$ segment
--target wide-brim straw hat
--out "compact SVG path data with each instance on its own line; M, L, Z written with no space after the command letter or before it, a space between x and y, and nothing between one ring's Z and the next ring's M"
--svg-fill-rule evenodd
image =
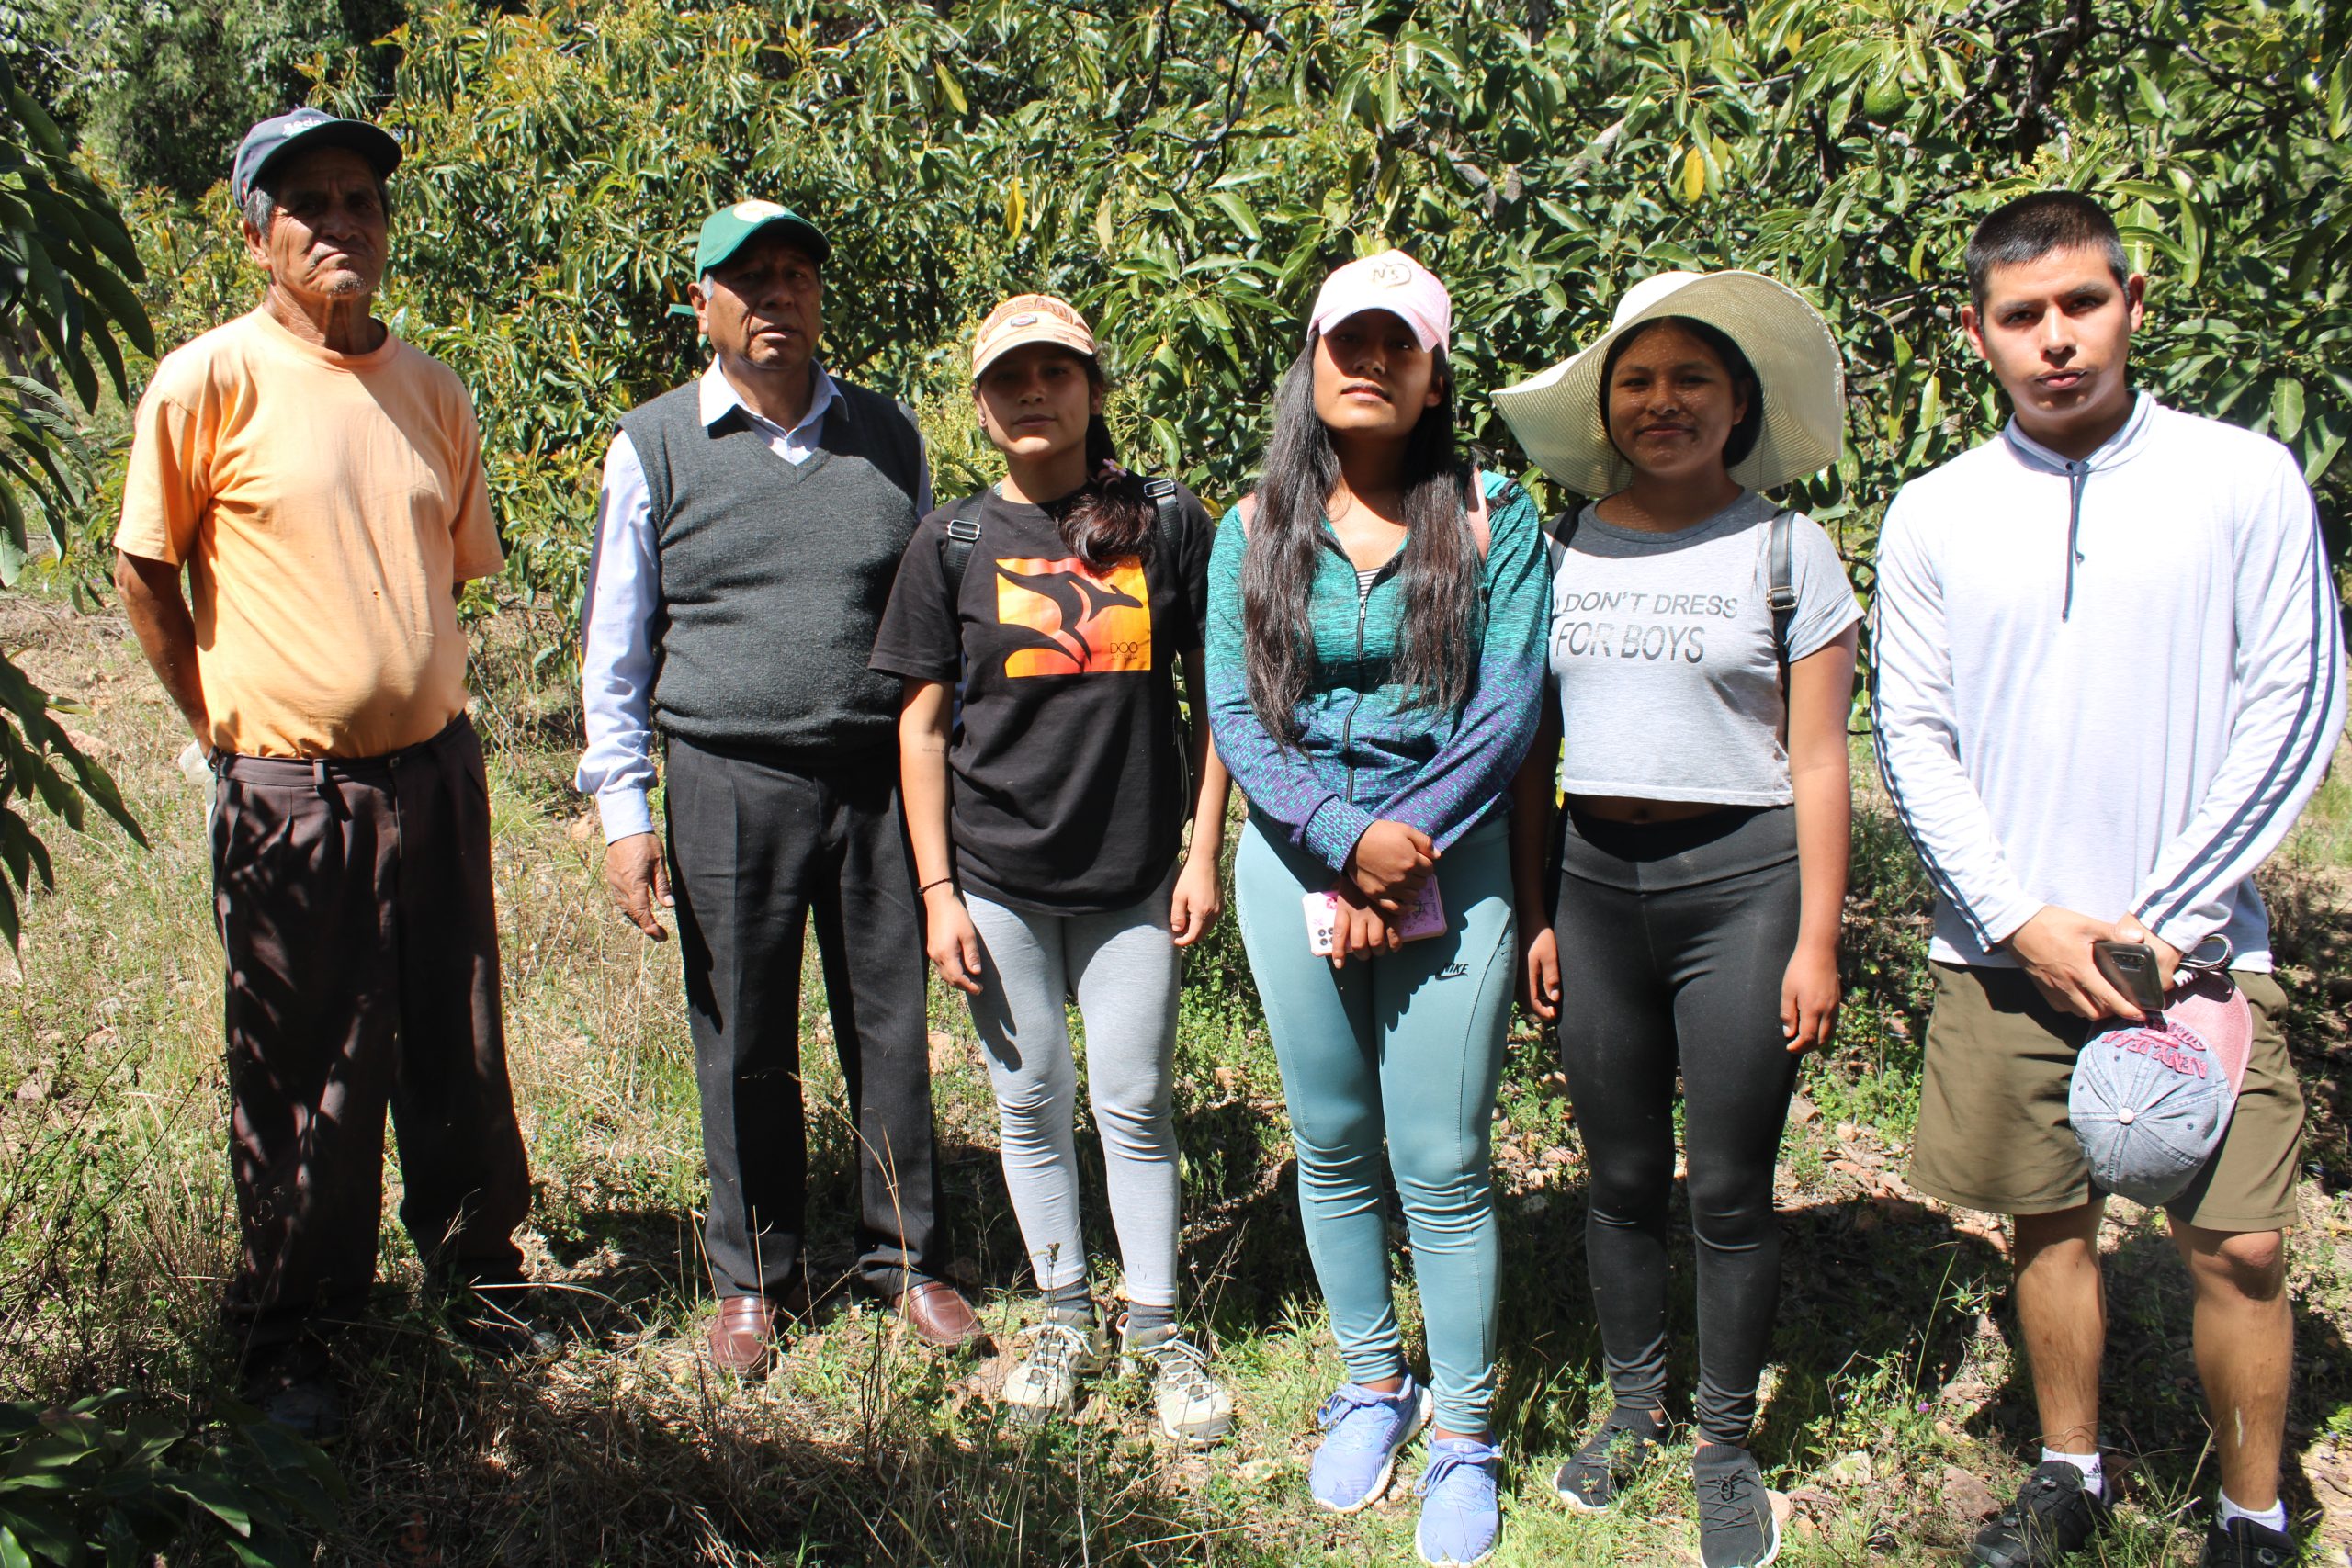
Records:
M1599 498L1626 488L1634 468L1609 438L1602 416L1601 378L1610 346L1629 330L1660 317L1688 317L1716 327L1740 347L1760 383L1764 412L1757 444L1746 457L1729 468L1731 478L1752 490L1770 489L1837 462L1843 449L1844 396L1842 360L1826 321L1798 293L1771 278L1747 270L1702 274L1673 270L1646 278L1625 292L1608 333L1572 357L1494 395L1496 404L1524 450L1553 479L1580 494Z

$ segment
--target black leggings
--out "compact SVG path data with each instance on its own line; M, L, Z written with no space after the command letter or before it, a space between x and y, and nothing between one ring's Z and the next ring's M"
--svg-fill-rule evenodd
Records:
M1687 822L1624 826L1571 814L1564 830L1563 875L1556 924L1563 996L1558 1031L1562 1059L1590 1165L1587 1259L1611 1382L1620 1405L1657 1408L1667 1387L1667 1226L1675 1161L1673 1108L1679 1066L1686 1110L1687 1187L1696 1246L1700 1382L1693 1415L1706 1441L1745 1445L1778 1303L1781 1240L1773 1203L1774 1167L1799 1059L1786 1050L1779 1014L1781 985L1799 924L1800 893L1792 808L1725 808Z

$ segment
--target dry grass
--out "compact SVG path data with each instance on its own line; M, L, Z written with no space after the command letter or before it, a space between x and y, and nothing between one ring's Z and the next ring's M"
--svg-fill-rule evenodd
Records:
M539 1190L525 1244L569 1304L567 1348L553 1367L515 1375L475 1363L413 1300L414 1255L388 1224L379 1303L349 1339L355 1430L336 1451L352 1495L321 1557L330 1562L1127 1564L1410 1561L1409 1495L1347 1521L1316 1514L1303 1492L1313 1406L1337 1372L1296 1230L1278 1085L1229 928L1194 967L1179 1046L1190 1274L1242 1406L1238 1438L1213 1456L1182 1456L1147 1438L1137 1385L1113 1382L1079 1422L1039 1437L1001 1429L988 1400L997 1366L930 1356L846 1291L830 1290L777 1376L756 1386L713 1380L691 1352L707 1294L692 1224L703 1177L674 945L650 947L607 915L595 873L601 842L565 786L578 734L566 693L527 657L521 611L481 626L480 722L491 744L511 1055ZM59 892L32 904L23 972L0 1034L0 1339L13 1394L54 1397L124 1383L200 1412L224 1367L211 1312L228 1247L216 968L198 800L171 769L175 726L116 623L21 599L0 604L0 635L43 682L92 702L76 725L106 750L154 845L58 833ZM1840 1055L1809 1069L1781 1175L1790 1281L1760 1452L1798 1502L1789 1562L1941 1562L2014 1476L2031 1426L2010 1343L1997 1231L1914 1196L1901 1180L1924 1017L1917 874L1883 818L1865 816L1851 966L1858 988ZM1515 1461L1503 1563L1693 1561L1688 1481L1665 1465L1611 1518L1570 1518L1549 1501L1548 1474L1581 1435L1600 1380L1579 1239L1581 1154L1549 1063L1532 1037L1517 1040L1497 1138L1508 1235L1504 1438ZM2352 1504L2352 1255L2351 1159L2338 1084L2352 976L2343 929L2347 802L2335 798L2273 882L2314 1122L2295 1265L2301 1335L2290 1500L2310 1524ZM2115 1322L2109 1428L2133 1506L2102 1561L2138 1565L2194 1561L2194 1536L2175 1524L2212 1484L2186 1346L2185 1291L2155 1224L2121 1206L2109 1234ZM934 1004L937 1102L958 1270L1005 1329L1019 1310L1020 1249L995 1168L993 1109L956 1006ZM820 1288L848 1269L846 1139L813 975L808 1019L816 1122L813 1269Z

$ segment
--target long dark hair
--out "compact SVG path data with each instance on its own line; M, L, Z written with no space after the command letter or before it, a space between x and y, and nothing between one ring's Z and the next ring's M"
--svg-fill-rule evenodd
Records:
M1050 509L1057 513L1057 525L1066 547L1091 571L1101 572L1125 559L1148 558L1156 536L1154 506L1139 478L1120 467L1108 425L1100 412L1091 414L1085 439L1087 482L1080 491ZM1095 358L1072 354L1082 363L1091 387L1100 391L1108 388L1104 375Z
M1253 713L1266 731L1287 744L1300 738L1295 710L1310 686L1315 660L1307 615L1311 586L1324 547L1317 538L1329 499L1340 477L1340 459L1315 406L1314 376L1318 334L1310 333L1306 349L1285 373L1275 396L1273 423L1241 576L1245 666ZM1441 401L1425 411L1407 437L1399 512L1408 533L1398 570L1406 615L1390 679L1410 688L1420 705L1457 707L1470 694L1481 604L1479 554L1464 512L1464 476L1456 463L1452 377L1442 348L1433 356Z
M1610 400L1614 371L1623 356L1639 338L1657 327L1671 325L1685 331L1712 351L1723 367L1735 390L1746 394L1747 411L1727 434L1721 458L1726 470L1749 457L1761 434L1764 419L1762 389L1753 366L1733 338L1713 324L1694 318L1668 315L1645 321L1614 339L1604 357L1599 392L1602 426L1613 447L1617 439L1610 423Z

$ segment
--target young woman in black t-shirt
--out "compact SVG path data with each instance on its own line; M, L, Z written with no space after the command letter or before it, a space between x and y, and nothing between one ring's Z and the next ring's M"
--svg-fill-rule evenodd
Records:
M908 547L871 662L906 681L900 728L902 793L933 964L969 998L999 1102L1005 1177L1045 1303L1001 1397L1017 1417L1065 1415L1110 1349L1090 1294L1073 1134L1077 1078L1062 1007L1074 993L1085 1025L1090 1086L1125 1278L1120 1349L1154 1371L1159 1426L1179 1441L1212 1442L1230 1430L1231 1402L1175 1323L1181 1182L1170 1100L1181 953L1215 921L1227 781L1202 725L1185 739L1173 679L1180 660L1194 713L1203 709L1200 615L1214 528L1199 501L1179 489L1162 503L1114 461L1102 409L1105 388L1091 332L1074 309L1049 295L1008 299L981 323L974 351L975 400L985 434L1007 459L1003 481L926 517Z

